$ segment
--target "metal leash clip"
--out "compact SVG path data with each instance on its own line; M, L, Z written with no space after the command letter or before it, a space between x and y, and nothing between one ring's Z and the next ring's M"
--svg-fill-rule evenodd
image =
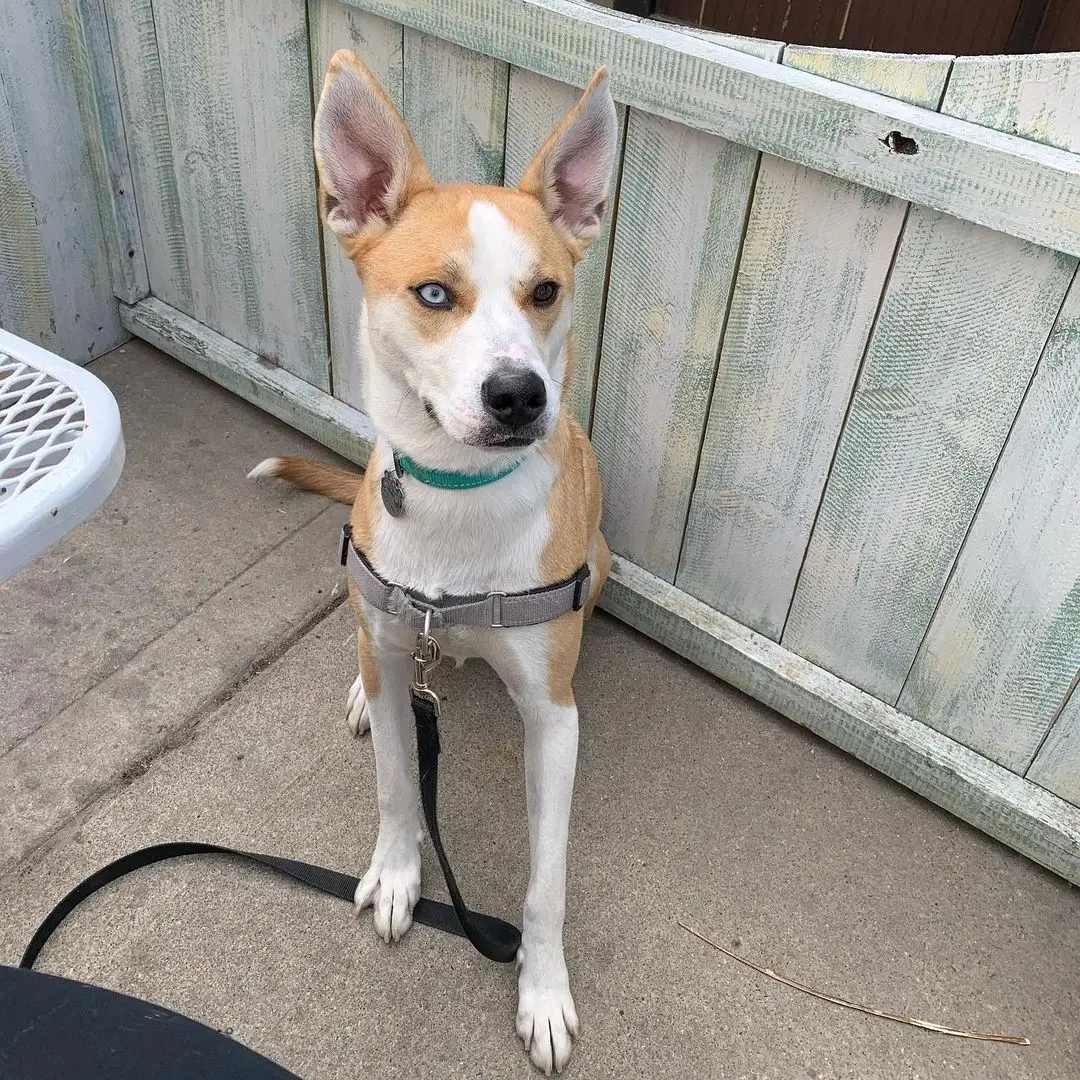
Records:
M437 718L440 714L440 699L428 686L428 673L441 663L441 651L437 641L430 634L431 617L432 613L429 608L425 615L424 628L418 636L412 655L413 665L413 680L410 690L414 699L419 698L430 704Z

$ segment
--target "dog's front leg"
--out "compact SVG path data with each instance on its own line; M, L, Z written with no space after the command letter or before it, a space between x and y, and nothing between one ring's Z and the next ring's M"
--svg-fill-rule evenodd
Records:
M578 1031L578 1019L570 988L563 947L567 839L578 744L578 712L575 704L559 705L547 697L547 687L531 686L522 694L515 694L524 723L526 788L531 856L531 875L524 908L516 1028L534 1064L548 1074L562 1070L571 1056L572 1038Z
M409 929L421 886L420 825L417 784L410 765L413 724L408 690L412 671L409 652L388 645L361 655L361 670L376 761L379 833L371 864L355 892L357 909L373 906L375 931L387 942L398 939Z

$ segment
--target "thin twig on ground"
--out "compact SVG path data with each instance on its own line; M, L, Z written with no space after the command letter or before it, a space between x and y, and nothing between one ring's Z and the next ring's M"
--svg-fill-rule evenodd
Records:
M969 1039L1019 1045L1030 1045L1030 1040L1024 1036L954 1029L927 1021L879 1010L824 993L761 966L747 958L724 947L680 920L675 920L682 929L718 951L757 972L785 985L824 1001L856 1011L947 1035Z

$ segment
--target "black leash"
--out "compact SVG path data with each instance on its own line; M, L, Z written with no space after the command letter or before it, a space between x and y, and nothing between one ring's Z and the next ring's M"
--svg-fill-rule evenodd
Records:
M452 932L466 937L481 954L492 961L509 962L515 960L521 941L521 933L516 927L502 920L473 912L466 908L441 840L436 813L439 743L437 706L413 692L412 705L416 724L420 769L420 791L424 814L430 837L441 867L452 905L439 904L454 921ZM417 906L430 902L421 898Z
M434 639L426 638L433 650L428 657L415 657L417 677L411 695L416 728L421 799L427 827L445 879L452 905L421 897L413 910L413 921L468 939L481 954L495 962L509 962L515 959L521 940L520 930L502 919L471 911L465 906L442 843L436 813L439 751L438 699L426 686L426 670L439 662ZM48 940L72 911L102 887L138 869L173 858L194 855L223 855L239 858L274 870L321 892L352 902L359 882L357 877L287 858L237 850L214 844L195 842L172 842L149 846L119 858L86 878L59 902L36 930L18 966L30 970Z

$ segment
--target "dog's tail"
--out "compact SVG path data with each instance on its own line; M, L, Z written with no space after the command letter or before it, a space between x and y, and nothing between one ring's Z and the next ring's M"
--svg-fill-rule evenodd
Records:
M254 480L270 477L281 478L303 489L320 494L342 503L353 504L359 491L362 480L362 474L348 471L334 466L295 456L279 456L265 459L249 472L248 478Z

